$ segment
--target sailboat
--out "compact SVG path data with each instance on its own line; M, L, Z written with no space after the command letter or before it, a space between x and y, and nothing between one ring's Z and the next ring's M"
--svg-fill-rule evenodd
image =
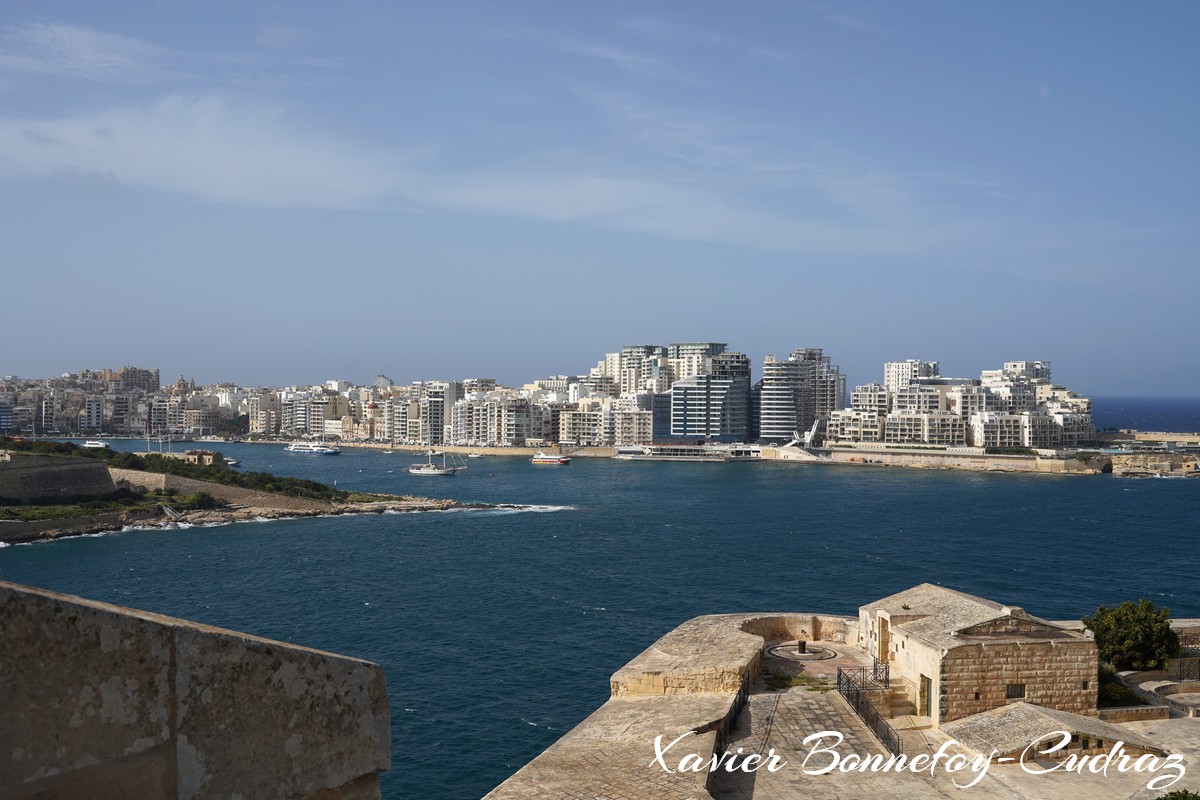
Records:
M468 469L465 465L460 466L448 463L445 451L440 452L430 449L427 453L427 462L423 464L413 464L408 469L409 473L414 475L435 476L453 476L458 472ZM441 464L436 464L433 460L436 455L441 455L442 459Z

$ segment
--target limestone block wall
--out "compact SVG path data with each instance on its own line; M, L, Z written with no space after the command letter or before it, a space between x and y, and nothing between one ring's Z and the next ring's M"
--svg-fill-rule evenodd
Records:
M1098 716L1102 721L1118 723L1166 719L1170 718L1170 707L1163 705L1138 706L1098 709Z
M299 498L206 482L179 476L125 469L112 467L108 469L112 481L119 485L124 485L149 491L173 489L182 494L205 492L217 498L234 504L267 508L320 512L329 510L328 504L315 500Z
M1017 701L1006 697L1008 684L1025 684L1025 695L1022 699L1029 703L1089 716L1096 716L1098 657L1094 640L1081 639L1076 641L1008 642L966 645L949 650L942 660L938 691L938 725Z
M960 454L942 451L912 452L840 448L819 451L830 461L836 463L861 463L864 458L876 463L892 466L904 466L937 469L958 469L988 471L1047 472L1070 474L1096 474L1103 470L1100 463L1086 464L1080 461L1023 456Z
M761 637L767 641L784 641L797 640L839 642L856 642L858 634L858 621L852 617L812 614L783 614L749 617L742 623L741 630Z
M0 460L0 498L17 500L23 502L63 497L98 496L114 492L115 487L104 462L100 460L50 456L30 456L14 453L9 460Z
M66 595L0 582L0 799L35 798L42 800L124 797L146 800L265 797L301 800L356 800L379 797L377 773L390 768L389 713L382 668L372 663Z
M1172 474L1176 475L1195 474L1200 468L1200 459L1194 454L1148 453L1137 453L1135 454L1117 454L1112 457L1113 473L1117 475Z

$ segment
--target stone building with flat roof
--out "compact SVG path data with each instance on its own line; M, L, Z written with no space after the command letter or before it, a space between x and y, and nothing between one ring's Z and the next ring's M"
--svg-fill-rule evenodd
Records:
M1032 616L1022 609L926 583L860 607L858 641L866 651L890 668L892 680L902 679L920 716L928 716L935 728L957 719L1021 701L1053 709L1091 716L1096 715L1098 658L1095 642L1083 634Z

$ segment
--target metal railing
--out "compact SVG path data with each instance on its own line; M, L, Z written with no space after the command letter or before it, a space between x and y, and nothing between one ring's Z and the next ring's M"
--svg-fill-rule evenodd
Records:
M1190 681L1200 681L1200 658L1182 658L1174 660L1177 673L1177 680L1181 682Z
M844 683L848 687L864 690L890 689L890 665L881 662L877 659L873 659L873 665L855 668L838 668L838 686L840 692Z
M1200 634L1195 633L1179 634L1180 652L1180 657L1200 657Z
M901 737L884 718L871 701L869 692L890 689L890 668L876 659L872 666L851 669L839 668L837 674L837 689L856 713L890 753L897 755L902 753Z

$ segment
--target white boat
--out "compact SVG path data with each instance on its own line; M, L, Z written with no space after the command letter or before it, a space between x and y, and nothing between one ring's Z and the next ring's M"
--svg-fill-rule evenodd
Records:
M427 453L427 462L423 464L413 464L408 468L409 474L428 476L453 476L458 472L468 469L465 465L461 466L447 463L445 451L439 453L431 449ZM441 465L434 463L433 459L437 454L442 456Z
M549 455L539 451L531 460L531 464L568 465L572 459L563 455Z
M481 454L477 453L469 453L466 458L470 458L475 459L485 457Z
M91 449L100 449L109 447L109 443L101 440L86 440L80 447Z
M319 442L295 442L285 448L287 452L314 454L335 455L341 452L340 448L335 447Z

